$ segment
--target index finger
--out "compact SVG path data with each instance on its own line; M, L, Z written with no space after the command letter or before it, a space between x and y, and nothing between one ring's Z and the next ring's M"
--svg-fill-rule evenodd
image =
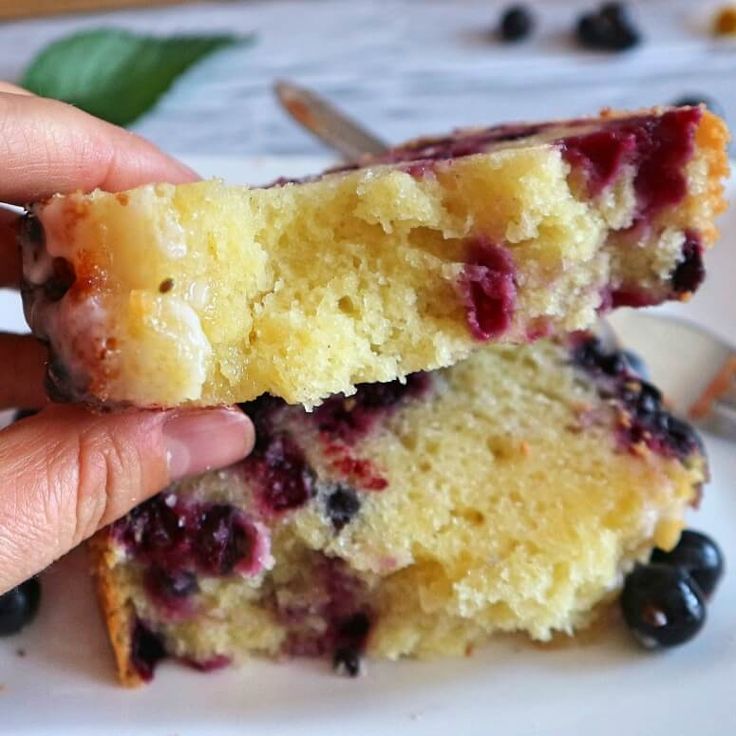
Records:
M162 181L176 183L195 180L197 176L194 172L137 135L93 117L65 103L33 96L0 91L0 200L20 205L58 193L80 190L88 191L99 187L112 192L127 189L146 183Z
M26 94L18 88L0 84L0 201L23 205L58 193L99 188L111 191L120 191L151 182L184 183L198 178L194 172L137 135L93 117L67 104ZM17 286L20 276L15 238L17 219L3 213L0 222L0 286Z

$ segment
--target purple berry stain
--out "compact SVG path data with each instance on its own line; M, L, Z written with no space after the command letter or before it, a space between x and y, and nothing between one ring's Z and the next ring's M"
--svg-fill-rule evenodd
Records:
M385 383L358 384L355 395L347 397L340 395L329 398L314 411L314 419L320 432L348 443L352 443L369 432L383 417L404 400L421 396L429 388L430 378L427 373L415 373L408 376L403 384L399 380Z
M262 530L241 511L225 504L189 503L170 493L164 492L137 507L112 526L113 537L123 543L134 557L141 562L156 566L167 572L189 570L211 575L226 575L236 571L251 575L258 565L258 561L266 555Z
M603 130L584 135L565 138L560 141L565 158L574 167L583 172L587 182L589 196L595 196L611 183L623 165L630 164L636 168L634 187L637 198L637 222L649 219L664 207L677 204L686 196L687 184L684 167L692 154L696 130L703 113L699 108L682 108L669 111L660 116L644 116L634 119L610 120Z
M334 669L351 677L359 674L361 659L367 645L373 620L373 613L363 603L365 592L362 582L351 574L342 560L320 555L313 571L312 584L309 593L310 600L296 608L275 608L276 618L287 628L288 633L284 646L284 653L290 656L305 656L312 657L331 656ZM321 622L315 627L315 618Z
M465 308L467 322L472 335L479 341L486 341L500 337L511 325L516 301L515 267L510 252L506 249L478 237L470 243L468 258L459 282L460 297Z
M191 598L199 590L196 574L190 570L178 569L164 569L153 564L145 571L143 580L145 589L150 599L171 616L176 617L184 617L192 612Z
M643 380L631 369L630 364L622 352L605 350L597 338L585 336L578 339L572 350L572 362L593 377L597 384L599 395L618 407L620 414L617 431L620 447L633 452L643 445L656 453L684 461L693 454L703 451L699 437L691 426L669 414L663 407L661 393L654 386Z
M256 448L243 464L243 470L254 485L263 512L267 514L278 514L301 507L316 494L316 475L307 462L302 449L289 435L283 433L271 434L265 432L257 439Z

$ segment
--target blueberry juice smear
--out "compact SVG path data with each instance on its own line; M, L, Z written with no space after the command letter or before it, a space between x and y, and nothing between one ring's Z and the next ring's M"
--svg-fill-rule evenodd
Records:
M516 302L515 266L510 253L506 248L489 243L481 238L470 242L469 255L459 283L460 296L466 312L466 318L470 332L478 341L487 341L499 337L509 329L512 323Z
M635 166L634 187L637 199L637 220L647 220L664 207L678 204L685 196L687 189L685 167L693 152L695 132L702 116L700 108L681 108L667 112L660 116L643 116L637 119L611 120L603 130L585 135L569 137L560 141L564 155L570 164L581 169L587 178L589 196L595 196L611 183L624 163Z

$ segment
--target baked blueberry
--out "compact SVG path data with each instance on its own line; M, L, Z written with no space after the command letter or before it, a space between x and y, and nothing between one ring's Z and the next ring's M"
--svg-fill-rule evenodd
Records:
M650 379L650 373L643 359L635 352L629 350L625 350L621 353L626 363L629 371L646 380Z
M336 532L339 532L344 526L350 522L360 509L360 500L355 490L348 486L340 484L325 498L325 511Z
M361 672L362 658L360 652L350 647L342 647L335 650L333 657L333 668L336 673L350 677L357 677Z
M663 564L638 565L627 577L621 597L621 608L627 625L640 644L648 649L657 649L675 646L687 642L699 632L706 620L706 610L702 592L687 571L681 568Z
M534 18L529 9L522 5L515 5L505 10L501 16L500 29L501 38L505 41L518 41L528 37L533 30L534 26Z
M16 633L33 620L39 608L41 589L39 580L35 576L0 596L0 637Z
M721 549L709 536L693 530L685 530L676 546L668 552L658 549L654 550L650 560L654 563L663 564L678 567L686 571L697 584L706 599L712 595L722 576L724 568L724 558Z
M159 662L166 657L166 649L162 638L150 629L138 618L134 623L131 640L130 662L143 681L150 681Z

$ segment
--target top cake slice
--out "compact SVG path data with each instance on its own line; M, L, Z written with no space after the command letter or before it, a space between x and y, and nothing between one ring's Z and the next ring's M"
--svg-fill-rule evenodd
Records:
M99 191L58 196L34 206L23 237L24 299L27 318L35 334L50 344L49 385L55 398L147 406L243 402L267 392L290 402L313 406L332 393L352 393L356 383L394 380L412 372L451 365L487 341L523 343L550 333L583 329L602 311L621 305L641 306L687 297L703 279L702 253L715 239L714 217L724 208L722 181L727 171L724 122L700 108L675 108L535 125L510 125L462 131L445 138L422 139L391 150L384 156L300 182L281 181L268 188L250 188L209 181L179 186L151 185L115 195Z

